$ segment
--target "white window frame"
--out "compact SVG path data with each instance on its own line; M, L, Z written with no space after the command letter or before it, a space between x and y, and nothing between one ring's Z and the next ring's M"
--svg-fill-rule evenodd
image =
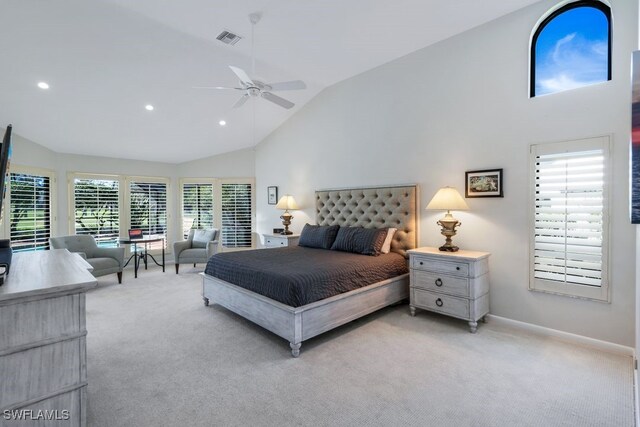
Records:
M173 226L173 222L171 213L173 208L173 198L170 178L164 177L132 176L124 175L102 174L98 174L79 172L69 172L67 175L68 187L68 200L69 204L68 227L70 234L75 234L75 194L74 183L75 179L85 179L108 180L118 181L119 189L118 201L119 205L119 238L128 238L128 229L131 228L130 211L130 190L129 186L132 181L154 183L154 182L167 184L167 233L165 254L169 254L173 251L171 241ZM153 254L162 252L158 249L156 250L148 250Z
M184 232L183 228L184 220L184 184L204 184L211 185L213 193L212 197L214 210L213 217L213 225L216 229L220 227L217 225L221 223L221 214L219 217L217 208L218 204L221 200L216 199L218 180L214 178L181 178L179 181L178 201L179 205L179 221L178 223L180 228L179 232L180 234L180 238L184 238Z
M11 164L8 173L23 174L48 177L50 181L50 196L49 206L51 214L50 225L50 236L54 237L58 235L57 224L57 176L55 171L48 169L19 165L15 164ZM3 219L2 233L4 238L10 239L10 212L11 190L10 183L6 191L6 195L3 206L3 211L2 215Z
M255 247L256 207L256 194L255 178L249 178L245 177L239 178L197 178L188 177L179 179L179 219L180 233L182 237L182 225L184 220L183 215L183 190L184 184L213 184L214 227L222 232L222 184L247 184L251 185L252 192L251 203L251 217L252 243L250 248L231 248L223 247L221 242L220 244L221 251L228 252L246 250ZM222 237L220 234L219 239L222 243Z
M106 180L117 181L119 190L118 193L119 217L119 238L123 238L123 225L126 224L126 219L123 215L124 201L124 193L122 190L125 181L123 176L110 174L98 174L75 172L70 172L67 174L68 188L68 201L69 205L68 216L68 226L70 235L76 235L75 224L75 179L83 179Z
M610 225L612 172L611 149L611 135L569 141L531 145L529 159L530 168L529 219L529 290L604 302L610 302L609 260L610 256ZM602 238L602 263L601 276L602 283L600 287L558 282L536 278L534 277L535 249L536 170L536 157L539 155L593 150L602 148L604 157L603 211Z
M165 255L172 252L172 246L169 241L172 230L172 217L171 213L173 205L172 206L171 187L171 179L164 177L129 176L128 176L124 176L125 188L124 193L125 204L123 213L121 208L121 214L127 227L123 232L121 229L121 237L128 237L128 231L131 227L131 212L130 199L131 195L130 186L131 182L150 183L158 183L166 185L166 192L167 198L166 202L167 220L167 228L165 240ZM149 253L155 254L161 252L161 249L149 249Z

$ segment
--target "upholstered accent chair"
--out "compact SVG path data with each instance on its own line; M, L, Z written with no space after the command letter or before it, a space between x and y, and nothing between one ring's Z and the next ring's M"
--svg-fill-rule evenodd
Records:
M103 276L109 274L116 273L118 278L118 282L122 284L122 273L124 265L124 257L125 249L121 247L106 248L98 246L93 236L89 235L74 235L70 236L54 237L49 239L50 245L52 249L66 249L71 252L80 254L93 268L92 274L96 277Z
M191 229L188 236L187 240L173 243L176 275L179 271L179 264L189 264L193 263L195 268L197 263L206 263L210 257L217 253L219 244L218 237L219 233L219 229L210 229L206 230L198 229Z

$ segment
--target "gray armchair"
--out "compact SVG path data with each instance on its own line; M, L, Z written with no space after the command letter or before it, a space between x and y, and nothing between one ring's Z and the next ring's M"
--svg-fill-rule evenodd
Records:
M121 247L108 248L98 247L93 236L89 235L74 235L72 236L53 237L49 239L50 245L52 249L66 249L72 252L80 254L93 268L92 274L97 277L109 274L116 273L118 278L118 282L122 284L122 273L124 265L124 255L125 249Z
M179 264L189 264L193 263L195 268L196 263L206 263L210 257L217 253L219 243L217 239L220 231L216 229L203 230L199 229L191 229L188 236L187 240L173 243L176 275L179 271Z

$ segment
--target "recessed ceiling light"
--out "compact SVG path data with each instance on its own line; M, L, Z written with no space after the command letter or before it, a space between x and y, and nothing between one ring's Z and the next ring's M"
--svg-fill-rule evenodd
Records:
M224 120L220 120L219 123L220 126L224 126L226 125L226 121Z
M49 89L49 84L45 82L39 82L37 85L39 88L44 89L44 90Z
M154 110L154 106L149 104L148 103L145 107L145 109L149 111L153 111Z

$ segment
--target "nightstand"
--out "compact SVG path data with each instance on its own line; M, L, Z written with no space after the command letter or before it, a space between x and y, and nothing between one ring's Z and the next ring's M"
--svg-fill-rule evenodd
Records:
M410 307L411 315L415 316L416 308L423 309L466 320L468 321L470 332L475 333L477 329L477 321L485 316L489 311L489 272L488 263L489 253L472 251L442 252L436 248L428 247L423 247L408 251L410 259Z
M300 235L298 234L285 235L277 234L263 234L264 240L264 247L268 248L284 247L297 246Z

